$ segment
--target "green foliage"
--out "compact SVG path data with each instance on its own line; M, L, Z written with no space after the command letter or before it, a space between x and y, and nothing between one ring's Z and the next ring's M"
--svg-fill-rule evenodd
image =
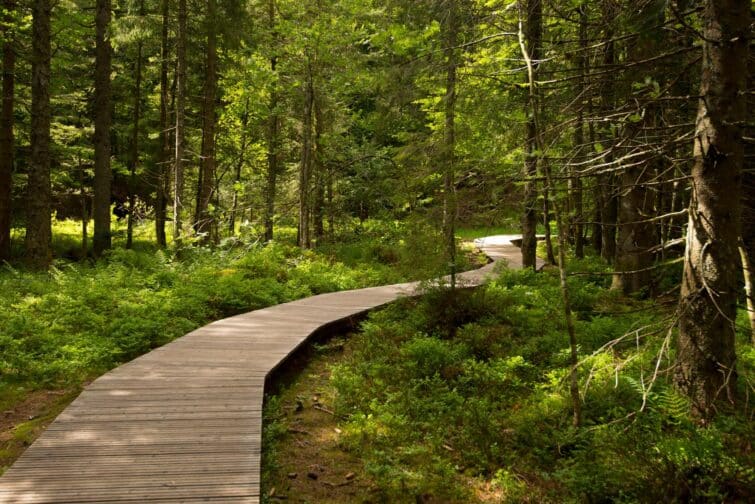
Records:
M383 276L381 267L369 263L347 266L331 257L276 243L265 246L254 245L214 251L202 248L187 249L180 260L172 259L161 251L112 250L105 259L94 264L60 262L48 273L24 272L7 267L0 274L0 369L3 386L13 382L35 386L80 382L168 342L209 321L318 293L385 283L397 276Z
M332 383L337 391L337 413L345 415L343 445L358 454L387 502L409 502L428 497L441 502L469 502L475 499L470 493L470 478L494 492L504 502L698 502L743 500L755 487L755 476L745 440L752 438L753 429L744 412L720 416L717 422L701 430L689 416L688 400L676 393L663 372L651 387L650 380L662 342L655 336L665 319L657 307L632 301L632 310L621 308L627 302L608 290L603 275L576 276L568 279L578 313L577 332L582 358L579 371L583 403L584 427L573 429L567 379L569 364L558 277L547 273L505 271L497 281L475 291L457 292L452 304L447 290L432 290L418 301L405 300L369 317L344 361L332 367ZM592 271L599 273L604 267L596 262ZM449 338L449 324L456 327Z

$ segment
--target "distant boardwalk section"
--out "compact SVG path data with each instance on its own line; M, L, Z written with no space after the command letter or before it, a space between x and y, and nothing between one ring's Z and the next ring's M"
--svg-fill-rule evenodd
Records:
M409 283L319 295L214 322L109 372L90 384L0 479L0 504L155 502L164 503L193 502L259 503L262 408L265 377L309 338L318 328L362 313L414 292L417 284ZM520 250L510 243L514 236L493 236L475 241L492 259L505 259L511 267L520 267ZM459 276L465 283L476 285L490 276L494 263Z

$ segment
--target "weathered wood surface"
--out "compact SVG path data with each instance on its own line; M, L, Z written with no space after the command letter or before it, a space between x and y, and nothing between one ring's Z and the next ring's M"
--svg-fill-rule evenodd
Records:
M92 382L0 479L0 502L6 504L141 502L196 502L259 503L262 412L265 377L322 326L354 316L415 292L416 284L408 283L319 295L216 321L115 369ZM476 244L495 260L505 259L511 267L521 267L521 252L508 241L514 237L500 236L478 240ZM494 264L458 276L463 284L474 285L483 282L493 271Z

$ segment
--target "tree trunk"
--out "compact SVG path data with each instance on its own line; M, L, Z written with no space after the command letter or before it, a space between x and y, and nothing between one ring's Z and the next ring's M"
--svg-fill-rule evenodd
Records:
M206 71L204 87L202 145L197 206L195 217L195 229L198 234L204 236L200 239L206 243L213 240L215 224L213 215L208 209L215 189L214 187L216 163L215 156L216 145L215 138L216 122L217 68L216 0L207 0L207 38Z
M176 74L177 78L175 112L175 145L174 176L173 221L174 227L173 232L174 246L179 249L182 244L182 218L184 183L184 176L185 124L187 64L186 59L187 27L187 9L186 0L178 0L178 23L176 53Z
M25 258L31 267L41 268L48 266L51 260L51 192L50 169L50 131L51 115L50 102L51 50L51 7L50 0L34 0L32 7L32 70L31 91L32 95L30 139L31 149L28 171L28 178L26 203L27 217L25 243Z
M326 190L327 212L327 217L328 227L327 231L328 237L331 243L335 242L335 218L334 195L334 170L332 164L329 164L326 173Z
M748 65L748 80L747 87L750 91L747 95L747 104L748 120L745 133L745 148L743 178L742 233L741 253L743 258L743 271L747 297L746 302L751 329L751 339L755 344L755 121L752 117L755 106L755 61L751 56ZM751 36L749 55L755 54L755 40Z
M108 31L111 18L111 0L97 0L95 13L96 47L94 90L94 218L93 255L98 258L103 252L111 247L111 220L110 211L112 174L110 164L111 149L110 138L110 130L112 117L111 108L111 46Z
M569 375L570 383L570 393L573 412L572 421L573 427L580 427L582 418L581 402L578 379L578 346L565 265L566 261L567 234L565 228L566 224L558 200L554 198L554 208L558 233L559 248L558 263L561 290L570 349L570 361L571 367ZM519 35L519 45L527 66L530 101L531 108L530 113L533 120L535 146L539 156L545 156L546 149L538 118L538 96L536 89L534 62L526 47L525 38L520 26ZM548 192L555 189L549 164L547 158L543 157L541 164L545 178L545 184L546 202Z
M318 246L322 243L324 236L325 175L324 170L324 147L322 143L322 136L325 128L321 100L321 96L317 96L314 102L315 130L314 141L314 152L313 163L315 174L315 195L313 208L314 234L315 239Z
M312 163L312 122L314 98L314 88L312 67L311 56L308 56L306 81L304 90L305 96L304 110L302 128L302 155L300 167L299 190L299 219L298 242L300 247L308 248L311 246L310 227L310 186Z
M139 142L141 111L142 60L143 44L141 38L137 44L137 57L135 65L134 107L133 114L133 125L131 149L131 156L129 169L130 173L129 190L129 209L127 227L127 236L126 249L132 248L133 242L133 233L136 197L135 193L136 187L136 174L139 162ZM142 0L140 4L140 15L143 19L145 15L144 6L144 1Z
M537 218L537 189L535 181L531 179L537 176L536 135L535 117L532 115L533 105L531 101L535 99L536 94L529 93L527 99L527 109L528 117L526 127L524 175L525 180L524 191L524 210L522 218L522 263L524 268L536 269L536 250L537 242L536 238ZM536 73L539 65L542 35L542 7L541 0L527 0L526 5L525 39L526 49L533 62L532 72Z
M613 278L612 289L622 290L626 295L651 286L653 255L650 250L657 242L654 225L646 220L654 215L654 198L646 183L652 176L652 169L647 165L636 168L626 168L621 177L622 192L619 199L619 217L617 247L615 262L615 274Z
M620 176L620 183L617 248L614 268L617 274L613 278L612 288L623 291L627 295L649 287L653 277L652 273L653 255L649 250L658 243L655 225L647 220L656 214L654 193L648 184L658 170L658 161L653 159L654 154L640 156L645 162L632 161L632 165L624 168ZM636 113L642 117L638 122L628 124L625 128L625 139L642 139L643 131L654 127L660 113L659 107L653 98L648 98L642 110ZM649 33L641 33L630 49L630 59L635 62L642 61L657 54L660 42L657 28ZM636 147L642 150L648 150L651 140Z
M550 190L548 185L544 183L543 190L543 216L544 236L544 240L546 251L547 262L551 265L557 264L552 243L551 222L550 195ZM565 237L566 239L566 229L564 229Z
M740 275L737 245L740 229L741 170L743 161L742 125L747 118L745 97L750 16L750 4L741 0L707 0L702 14L704 39L701 87L694 147L694 163L692 173L692 188L680 305L680 318L675 380L679 389L691 399L693 412L706 420L714 413L716 400L720 395L733 402L736 388L735 323Z
M269 105L269 113L267 129L267 169L266 180L264 222L264 238L266 242L273 239L277 177L279 169L278 160L280 120L278 113L277 57L275 53L270 59L270 67L273 78L270 88ZM278 39L276 28L275 12L276 8L275 0L269 0L268 7L268 21L274 48L276 47Z
M168 169L170 161L170 135L168 131L170 122L168 117L169 111L168 67L169 49L168 45L169 23L169 0L162 0L161 8L162 14L160 85L160 153L157 164L155 181L156 187L155 218L156 241L159 248L165 248L167 244L165 229L169 182Z
M79 187L81 211L82 248L81 255L82 259L88 257L88 231L89 211L87 201L85 178L85 171L82 163L80 151L77 154L77 167Z
M5 12L2 31L3 45L2 78L2 106L0 110L0 261L9 260L11 252L12 201L12 179L14 160L14 109L15 87L15 35L13 25L13 15L16 9L16 0L4 0L3 5Z
M579 75L577 93L580 98L578 107L577 122L575 129L575 144L577 151L577 159L581 161L584 150L584 106L586 87L585 78L588 63L587 52L587 6L584 1L578 8L579 18L579 46L578 67ZM584 226L583 203L583 186L582 179L578 176L572 177L573 221L574 251L576 258L584 258Z
M600 221L602 230L601 234L602 238L600 253L602 258L612 265L616 255L616 226L618 218L618 202L615 177L612 173L601 175L597 179L601 194L601 202ZM605 28L603 42L604 46L603 61L603 67L610 68L616 63L616 53L614 39L615 34L614 25L615 19L618 14L614 5L610 2L603 2L603 10L602 15ZM601 108L605 114L609 114L614 110L615 102L615 89L613 75L607 75L604 79L601 86ZM611 145L606 145L605 148L612 149L614 142L614 134L609 130L604 132L608 137ZM611 163L614 157L610 149L603 163Z
M247 132L249 116L249 97L245 99L244 111L241 122L241 140L239 158L235 168L234 177L234 185L232 205L229 221L229 231L231 236L234 236L236 231L236 216L238 209L238 202L239 192L238 187L241 182L242 170L245 163L245 156L247 145L248 132Z
M457 2L452 1L448 9L445 26L445 33L446 85L444 101L444 132L442 158L444 188L443 195L443 229L447 252L447 256L452 290L456 285L456 241L455 234L457 206L455 189L456 109L457 91L458 43L458 34L459 28L458 21Z

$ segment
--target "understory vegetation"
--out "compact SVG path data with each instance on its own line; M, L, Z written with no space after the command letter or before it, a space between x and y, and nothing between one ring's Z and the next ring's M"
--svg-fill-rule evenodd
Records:
M574 429L568 384L569 352L558 277L554 272L504 271L496 281L472 291L430 288L422 299L402 301L370 316L359 333L347 340L343 353L330 357L330 381L322 396L331 396L338 421L338 447L350 455L361 477L371 482L371 491L358 502L747 502L755 493L755 476L751 443L755 436L751 405L746 399L735 409L723 410L705 427L689 415L689 401L674 389L669 369L674 357L673 334L675 298L644 301L609 290L608 269L594 258L571 262L569 282L581 358L578 370L582 407L582 427ZM743 315L738 336L740 397L747 397L755 375L755 352L749 339L749 328ZM268 463L275 469L276 453L288 435L279 399L269 400ZM308 495L295 495L306 502Z
M0 274L0 407L7 410L35 389L75 386L213 320L271 305L321 293L397 282L432 274L433 257L439 256L438 246L426 229L410 231L402 224L367 221L358 227L344 232L338 245L325 246L317 250L303 250L291 244L284 227L279 232L279 241L264 244L249 237L225 240L218 248L196 247L182 249L179 256L138 243L134 250L114 249L98 262L59 260L49 271L35 272L4 265ZM73 225L69 223L60 223L56 245L63 256L67 249L66 232ZM422 268L416 266L413 258L419 254L430 259Z

